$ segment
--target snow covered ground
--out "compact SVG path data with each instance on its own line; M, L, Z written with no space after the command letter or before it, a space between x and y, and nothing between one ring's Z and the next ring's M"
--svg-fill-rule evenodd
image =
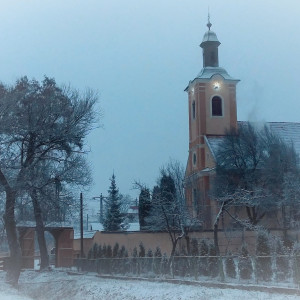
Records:
M74 276L69 275L62 271L53 270L55 271L41 273L33 271L22 272L20 279L19 291L14 290L4 283L5 273L0 271L0 300L27 300L31 299L46 300L82 300L110 299L117 300L125 299L136 300L157 300L177 300L182 299L207 300L211 299L216 300L234 299L253 300L259 299L260 300L291 300L300 299L300 296L290 295L275 294L263 292L243 291L231 289L209 288L198 286L192 286L177 284L149 282L144 281L124 280L105 279L97 277L93 274Z

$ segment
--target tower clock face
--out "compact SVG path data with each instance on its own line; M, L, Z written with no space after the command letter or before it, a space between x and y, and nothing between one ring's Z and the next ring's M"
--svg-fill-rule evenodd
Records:
M213 83L213 89L215 90L219 90L220 88L220 83L216 81L214 82Z

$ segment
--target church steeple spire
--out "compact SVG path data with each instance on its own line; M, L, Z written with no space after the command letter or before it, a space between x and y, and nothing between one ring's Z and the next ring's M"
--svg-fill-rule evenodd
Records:
M203 67L219 67L218 52L218 46L221 44L218 39L216 34L211 29L212 24L210 21L210 15L208 12L208 22L207 24L208 30L204 35L202 42L200 45L201 48L203 48Z
M208 21L207 26L210 32L210 29L212 25L210 21L210 14L208 10Z

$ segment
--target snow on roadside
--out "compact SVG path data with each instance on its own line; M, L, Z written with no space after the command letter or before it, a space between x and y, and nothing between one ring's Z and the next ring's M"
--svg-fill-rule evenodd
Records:
M4 282L5 279L4 272L0 271L0 299L3 300L31 300L33 299L22 295L22 293L18 291L19 290L13 288Z
M178 300L189 299L194 300L198 299L213 300L241 299L246 300L291 300L300 299L300 296L275 294L263 292L245 291L231 289L209 288L198 286L190 286L178 284L149 282L143 281L123 280L105 279L97 277L93 274L74 276L69 275L64 272L55 270L50 272L42 272L26 271L21 273L19 289L21 293L38 300L52 300L56 299L63 300L93 300L100 299L111 300L109 299L118 300L124 299L133 300ZM0 300L27 300L30 298L17 298L19 294L12 298L2 298L0 293ZM4 277L0 275L0 292L3 285L1 282ZM9 295L10 291L5 291Z

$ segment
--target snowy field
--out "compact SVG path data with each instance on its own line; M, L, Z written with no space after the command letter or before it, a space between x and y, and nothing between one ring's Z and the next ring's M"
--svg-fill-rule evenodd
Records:
M100 299L111 300L109 299L118 300L125 299L136 300L141 299L162 300L177 300L181 299L208 300L208 299L217 300L234 299L253 300L257 299L264 300L270 299L275 300L291 300L300 299L300 296L268 293L263 292L243 291L231 289L208 288L197 286L193 286L165 283L146 282L142 281L105 279L97 277L93 274L76 276L72 276L60 271L45 272L41 273L33 271L27 271L21 273L19 290L14 290L4 283L4 272L0 272L0 300L28 300L32 299L47 300L70 300L93 300Z

